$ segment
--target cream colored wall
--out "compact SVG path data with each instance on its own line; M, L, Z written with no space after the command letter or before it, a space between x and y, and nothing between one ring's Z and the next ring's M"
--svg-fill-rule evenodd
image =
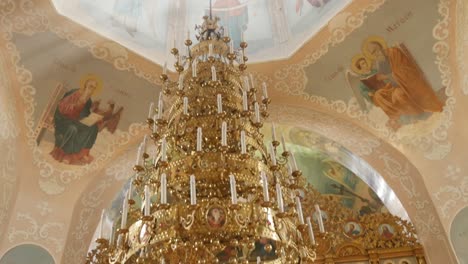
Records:
M17 130L19 134L2 137L0 144L10 150L9 159L1 158L2 172L0 179L9 192L0 198L0 206L8 209L2 212L0 234L0 255L15 245L32 241L48 249L59 263L82 263L82 259L77 259L86 251L102 208L106 207L122 184L122 176L117 173L121 164L130 164L141 135L138 131L104 166L114 169L90 169L77 180L65 184L65 191L57 195L47 194L39 183L49 169L42 164L36 162L27 139L30 131L26 118L31 110L31 88L28 80L31 76L24 73L14 59L14 50L8 43L11 32L28 35L34 32L51 30L62 38L69 39L74 45L87 47L90 51L106 50L103 44L108 41L56 15L49 2L38 0L33 7L13 5L13 10L8 6L1 6L5 19L0 29L7 32L0 41L0 49L5 66L0 75L10 76L8 84L0 84L0 98L10 98L12 106L1 110L11 116L10 131ZM318 102L308 101L276 89L270 91L274 106L271 115L275 120L307 128L329 137L358 155L383 176L399 197L416 227L425 247L430 263L456 263L448 238L450 223L458 211L466 205L468 180L466 174L468 166L464 160L468 138L465 117L468 99L463 88L467 88L465 78L461 73L465 71L456 53L465 55L464 50L468 43L455 23L466 26L465 19L449 19L446 26L447 36L441 40L450 47L446 60L450 75L449 92L453 94L452 122L447 130L447 137L441 141L451 144L448 152L439 159L429 161L420 150L389 138L337 108L331 108ZM273 75L277 69L287 69L297 67L305 56L319 50L328 40L338 38L329 28L325 28L288 60L266 64L250 65L249 70L256 72L273 88L278 81L278 76ZM123 65L125 71L129 69L155 82L161 69L130 52ZM358 21L364 22L367 14L382 4L385 0L356 0L345 10ZM453 18L457 9L457 1L441 0L442 13L448 12L447 16ZM362 23L342 27L343 37ZM114 58L110 54L104 53L103 60L114 63ZM293 84L304 80L291 77L288 82ZM15 27L10 27L6 22L16 20ZM9 90L13 95L6 95Z

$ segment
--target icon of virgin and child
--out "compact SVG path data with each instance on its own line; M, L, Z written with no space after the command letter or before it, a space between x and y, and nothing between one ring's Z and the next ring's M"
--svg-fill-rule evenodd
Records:
M389 118L386 125L392 129L396 130L403 125L427 118L433 113L443 111L443 103L429 83L424 74L405 45L401 44L389 47L383 38L376 36L371 36L364 41L362 47L362 53L354 56L351 63L351 71L348 71L346 75L347 84L353 89L360 105L366 110L368 103L381 109ZM353 85L356 78L360 81L357 85Z
M55 144L53 149L50 154L53 158L62 163L76 165L84 165L92 162L94 157L89 153L96 141L99 132L106 128L109 132L114 133L120 120L123 109L123 106L115 111L115 103L109 100L107 109L100 109L100 101L91 99L102 90L103 84L102 80L96 75L90 74L81 78L79 88L70 90L59 100L53 117L54 127Z

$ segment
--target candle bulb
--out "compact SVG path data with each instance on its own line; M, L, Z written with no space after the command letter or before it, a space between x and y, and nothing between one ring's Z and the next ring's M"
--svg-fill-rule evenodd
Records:
M160 203L163 204L167 204L167 180L166 175L164 172L161 176L160 181L160 195L161 195L160 199Z
M145 203L144 214L145 216L149 216L150 214L150 193L149 186L147 185L145 185L144 189Z
M284 203L282 195L281 185L278 183L277 182L276 187L277 203L280 214L284 212Z
M245 90L242 91L243 107L243 111L248 111L248 109L247 94Z
M272 139L273 141L277 141L276 130L275 124L273 122L272 124L272 128L271 126L272 132Z
M151 118L152 114L154 110L154 104L155 103L151 102L149 107L148 118Z
M103 209L101 213L101 217L99 223L98 234L98 238L103 238L103 233L104 221L105 213L105 209Z
M241 131L241 154L246 154L246 142L245 131Z
M254 77L252 73L249 73L249 75L251 83L251 87L254 88L255 87L254 82Z
M124 200L123 198L122 214L121 225L121 229L125 229L127 226L128 208L128 203L127 196L128 198L128 193L126 193L125 196Z
M318 204L315 204L315 209L317 213L318 222L319 226L319 229L320 233L324 233L325 232L323 220L322 215L320 208Z
M221 94L217 94L217 113L220 114L222 113L222 96Z
M153 117L153 120L155 120L155 122L153 122L153 128L152 132L155 133L157 132L157 128L158 128L156 120L157 120L157 116L156 113Z
M188 115L188 97L183 97L183 113L184 115Z
M197 77L197 60L194 60L192 64L192 77L195 78Z
M162 92L159 93L158 106L158 119L162 119L163 109L163 101L162 96L163 96Z
M287 149L284 136L281 132L281 140L283 151L283 152L287 152Z
M231 40L230 45L230 53L233 54L234 52L234 45L233 40Z
M183 86L184 76L183 74L180 74L179 78L178 87L179 90L183 90Z
M270 199L269 196L268 184L267 177L264 171L261 171L261 176L263 188L263 192L264 200L265 202L269 202Z
M141 151L142 153L142 145L140 144L138 148L136 159L136 160L135 164L138 165L140 165L140 162L142 154Z
M274 147L271 142L270 145L270 153L272 165L275 166L277 165L276 155Z
M291 152L291 156L292 168L293 171L297 171L298 169L297 163L295 158L294 153Z
M167 162L167 143L166 138L165 136L162 140L161 145L161 161L165 162L166 160Z
M262 85L263 91L263 95L266 100L268 97L267 86L265 82L264 81Z
M163 74L167 75L167 62L164 62L163 70Z
M192 175L190 177L190 189L191 201L191 205L196 205L196 182L195 177L196 176Z
M209 44L209 57L212 57L213 55L213 44Z
M260 115L259 106L258 102L256 102L254 103L255 117L255 121L256 123L260 123Z
M215 66L211 66L212 80L213 81L217 81L217 77L216 70Z
M310 240L312 245L315 245L316 244L312 226L311 222L311 218L309 217L307 217L306 220L308 227L308 231Z
M227 146L227 124L224 120L222 123L221 132L221 145L223 146Z
M300 199L300 197L298 196L295 197L296 205L296 210L298 215L298 219L301 225L305 224L304 223L304 218L303 214L302 207Z
M234 175L230 174L230 183L231 197L231 201L233 205L237 204L237 198L236 181Z
M202 129L203 128L199 127L197 129L197 133L196 150L197 152L201 152L202 150Z

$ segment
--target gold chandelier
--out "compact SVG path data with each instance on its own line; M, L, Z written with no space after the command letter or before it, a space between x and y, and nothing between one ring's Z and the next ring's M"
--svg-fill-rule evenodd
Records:
M278 141L274 125L272 125L272 141L266 140L260 130L268 114L269 99L266 84L262 85L261 101L257 99L258 86L252 75L246 73L246 42L242 40L240 48L235 50L227 31L217 25L218 19L209 14L204 19L202 26L197 27L199 44L193 45L189 37L185 42L188 54L183 57L175 47L170 51L176 58L175 68L179 75L178 81L170 81L166 73L166 66L161 78L165 87L156 107L151 104L147 121L151 134L145 138L139 149L135 169L136 173L123 204L120 227L112 236L117 239L98 238L97 247L88 253L86 263L310 263L316 259L316 239L325 239L325 232L319 206L315 206L317 218L313 221L303 213L301 199L307 195L308 189L292 153L287 150L283 137ZM147 152L150 137L158 150L152 158ZM134 196L142 200L141 208L136 206ZM164 104L164 95L173 103L168 107Z

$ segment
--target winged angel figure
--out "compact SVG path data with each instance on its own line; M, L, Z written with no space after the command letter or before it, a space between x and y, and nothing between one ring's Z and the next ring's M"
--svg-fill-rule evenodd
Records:
M380 108L388 117L389 119L386 125L395 130L405 124L428 117L432 113L442 111L443 104L432 88L406 46L402 44L388 47L384 39L377 36L371 36L364 41L362 47L362 53L355 55L352 59L350 68L345 72L347 85L352 89L359 104L363 110L367 111L373 106Z

